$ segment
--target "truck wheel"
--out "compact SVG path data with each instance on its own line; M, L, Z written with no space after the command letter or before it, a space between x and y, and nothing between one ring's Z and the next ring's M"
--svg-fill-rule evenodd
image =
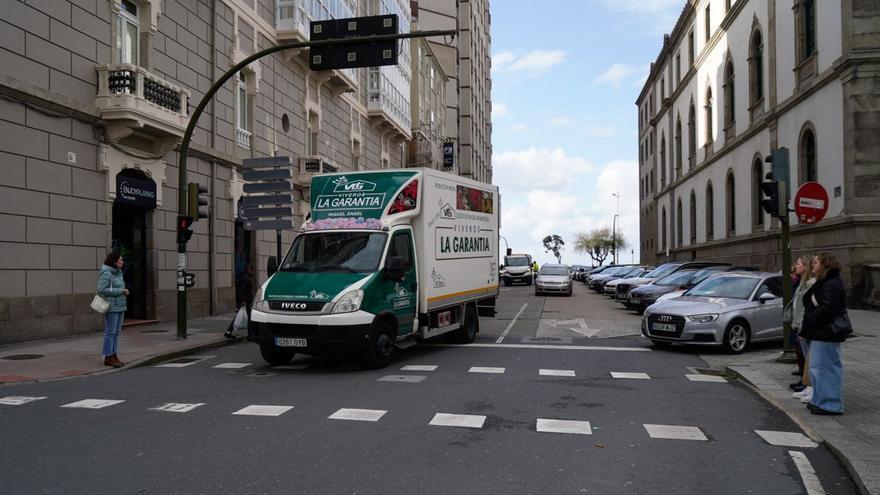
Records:
M279 348L270 343L264 343L260 345L260 351L263 358L269 366L277 366L284 365L290 362L296 354L293 350Z
M449 334L449 340L454 343L461 344L468 344L474 342L479 331L479 321L477 312L474 305L471 304L466 307L465 312L465 320L463 326L459 329Z
M389 364L393 358L394 352L394 338L393 329L390 324L384 321L379 321L370 329L367 340L367 346L362 355L362 359L366 367L370 369L378 369L383 368Z

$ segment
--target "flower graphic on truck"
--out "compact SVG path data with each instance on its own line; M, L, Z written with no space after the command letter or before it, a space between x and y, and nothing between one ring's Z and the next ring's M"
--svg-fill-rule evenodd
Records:
M388 210L388 215L414 210L417 204L418 190L419 180L411 180L398 195L392 203Z

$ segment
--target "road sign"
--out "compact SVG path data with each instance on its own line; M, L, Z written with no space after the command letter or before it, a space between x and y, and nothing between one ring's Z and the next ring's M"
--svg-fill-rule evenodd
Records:
M284 230L292 228L292 221L288 218L283 220L257 220L244 222L244 228L247 230Z
M309 56L310 70L322 70L393 65L398 64L398 43L394 40L355 44L328 45L312 47ZM399 22L396 13L384 15L316 21L310 23L311 40L315 41L379 35L398 34Z
M272 195L248 196L242 197L242 203L244 207L266 205L277 205L292 204L293 202L291 194L276 194Z
M292 208L288 207L268 208L258 208L252 207L250 208L242 208L241 213L245 219L250 219L265 218L269 217L273 218L278 217L289 217L293 215Z
M243 171L242 177L244 181L259 181L263 180L286 179L290 178L292 175L290 168L286 168L263 170L247 170Z
M279 157L268 157L248 158L242 159L242 168L249 169L291 166L291 160L289 156L281 156Z
M815 223L823 219L828 210L829 198L827 192L823 186L816 182L805 182L798 190L795 197L795 212L800 222L810 224Z
M270 193L290 191L292 188L289 181L275 181L271 182L247 183L243 185L243 192L250 194L253 193Z

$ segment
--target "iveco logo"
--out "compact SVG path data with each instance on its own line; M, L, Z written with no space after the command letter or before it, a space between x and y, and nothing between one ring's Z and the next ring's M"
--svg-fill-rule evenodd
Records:
M281 309L286 310L304 310L308 307L306 303L298 302L283 302L281 305Z
M656 318L660 321L665 322L673 321L672 320L672 316L666 315L661 315Z

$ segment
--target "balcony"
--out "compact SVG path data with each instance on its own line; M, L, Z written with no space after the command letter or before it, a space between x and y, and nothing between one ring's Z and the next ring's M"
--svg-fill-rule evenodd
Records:
M236 143L238 147L244 150L250 151L252 146L252 133L245 129L241 128L236 128Z
M394 86L388 76L378 67L369 68L368 115L379 122L380 127L386 127L390 130L397 132L404 139L411 140L411 120L409 96L409 88L404 89L408 92L405 94Z
M98 93L96 99L96 106L107 129L107 133L111 140L118 142L136 133L153 140L153 153L163 154L173 148L182 137L188 123L188 101L190 94L188 90L177 87L150 73L142 67L128 64L97 65L98 81Z

